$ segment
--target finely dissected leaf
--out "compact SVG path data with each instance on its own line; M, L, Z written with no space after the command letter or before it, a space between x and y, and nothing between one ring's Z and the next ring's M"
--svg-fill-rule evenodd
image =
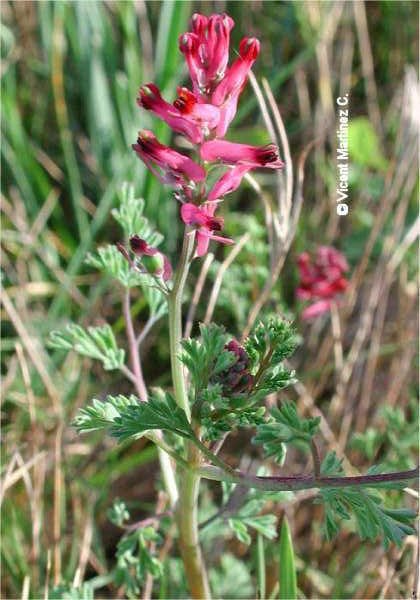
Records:
M147 274L143 274L132 268L128 262L115 245L107 245L107 246L99 248L95 254L89 253L86 258L86 264L95 268L116 279L125 287L131 287L138 286L144 283L145 279L149 279L152 284L153 278Z
M122 527L126 521L130 519L130 515L124 502L117 498L116 498L113 503L112 507L107 511L107 516L111 522L119 527Z
M50 347L68 350L72 349L82 355L101 361L105 370L113 370L121 368L124 363L125 353L123 349L118 348L112 329L108 324L100 327L90 327L86 330L79 326L74 324L69 324L64 331L53 331L50 335Z
M212 568L210 571L210 581L212 590L215 598L228 598L232 600L236 599L241 600L253 597L254 591L250 573L244 561L238 559L231 554L226 553L221 556L219 569Z
M92 400L92 405L85 408L81 409L75 418L73 423L79 432L88 432L103 429L109 429L117 418L123 413L126 407L138 404L138 399L133 395L126 397L122 395L116 396L108 396L106 401L102 401L95 399Z
M148 573L155 578L159 578L162 574L163 568L162 563L150 552L150 542L155 543L159 541L160 537L153 527L145 527L137 530L123 537L118 543L116 555L117 561L117 565L115 573L115 580L117 584L125 587L126 593L129 598L138 598L140 593L141 586L144 582Z
M287 519L284 516L281 529L279 547L279 600L295 600L297 597L297 591L296 572L293 546L291 534Z
M191 374L196 394L200 391L208 386L211 377L225 370L234 362L235 358L232 353L224 349L228 337L223 327L213 324L206 325L200 324L201 340L192 339L184 340L182 346L181 360L187 367Z
M92 406L80 410L73 423L79 431L90 431L100 429L105 429L120 441L141 436L145 431L158 429L170 431L188 439L194 435L184 411L178 407L170 394L160 394L154 393L147 402L139 402L133 395L128 398L121 395L114 397L109 395L106 401L93 400Z
M325 520L324 527L327 538L331 539L339 532L339 520L349 520L354 517L358 533L362 540L367 539L374 541L378 537L382 538L385 548L392 542L400 546L405 536L415 533L412 523L416 516L414 511L407 509L391 509L384 506L380 496L363 488L354 487L321 489L317 501L325 505ZM321 475L332 476L342 475L342 469L341 462L332 451L324 460L321 466Z
M289 493L268 493L253 489L246 492L239 486L222 483L223 490L224 506L221 516L225 517L229 517L228 523L237 538L243 543L249 545L251 542L251 537L247 528L253 529L268 539L274 539L277 535L276 525L277 523L277 517L273 514L260 514L268 501L283 502L291 497Z
M258 444L262 444L267 457L272 456L278 463L283 464L286 453L286 444L301 442L309 444L312 438L317 432L319 428L320 418L316 418L302 419L298 416L295 404L291 403L284 403L278 408L274 408L271 412L271 420L262 424L257 426L257 433L253 439L253 443Z
M292 354L297 345L297 337L295 331L290 323L282 319L273 317L265 321L260 321L251 334L245 341L244 345L247 352L253 362L254 370L263 366L274 366Z
M122 228L127 238L128 236L137 235L143 239L150 245L156 247L162 242L163 236L152 228L148 220L143 214L145 203L143 199L135 197L134 187L126 182L122 187L119 197L120 203L118 208L114 208L111 212L112 215Z
M49 600L94 600L94 589L92 585L88 582L84 582L81 586L75 587L69 584L64 584L64 583L54 587L53 589L49 591L48 596Z

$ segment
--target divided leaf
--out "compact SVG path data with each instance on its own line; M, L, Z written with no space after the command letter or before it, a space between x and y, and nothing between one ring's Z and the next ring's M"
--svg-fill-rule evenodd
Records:
M280 408L274 408L271 412L271 418L269 421L257 426L257 432L252 441L256 444L262 444L267 457L272 456L278 463L283 464L286 453L286 444L290 443L295 444L303 443L310 444L312 438L317 432L319 428L320 417L303 419L298 416L295 404L289 402L282 404Z
M380 496L363 488L355 487L341 488L324 488L320 489L317 502L323 504L325 509L325 520L324 527L327 538L330 539L338 533L340 520L349 520L354 517L358 533L362 540L368 539L373 541L381 536L386 549L392 541L400 547L406 535L411 535L415 533L412 522L416 516L415 512L406 508L394 509L385 507ZM321 465L321 471L322 475L336 476L342 474L341 462L337 458L334 452L330 452Z
M114 208L111 212L112 215L122 228L127 238L133 235L137 235L146 241L150 245L155 247L161 243L163 239L162 235L154 230L147 218L143 214L145 203L143 199L135 197L134 187L126 182L122 187L119 199L120 203L118 208Z
M151 396L147 402L138 402L135 396L125 397L121 395L114 397L109 395L106 401L93 400L92 406L80 410L74 421L75 426L79 432L105 429L114 437L121 441L138 438L149 430L167 430L189 439L194 435L184 411L177 405L169 393L156 393Z
M128 288L138 286L145 282L145 278L153 282L152 276L141 273L132 268L128 262L115 245L108 245L98 249L96 254L89 253L86 259L86 263L91 266L119 281L123 286Z
M183 340L182 345L182 352L180 358L191 374L193 384L195 388L196 394L201 390L207 387L211 378L229 368L235 360L233 353L224 349L228 337L223 327L213 324L205 325L200 323L201 340L191 339Z
M282 361L293 353L298 343L297 335L290 322L284 320L280 318L271 317L265 321L260 321L250 335L245 341L244 346L253 363L254 368L261 368L266 362L266 366L274 366Z
M86 330L75 324L69 324L64 331L55 331L51 332L49 345L54 348L69 350L73 349L80 354L101 361L105 370L113 370L121 368L124 365L125 353L123 349L118 348L112 328L107 324L100 327L90 327Z

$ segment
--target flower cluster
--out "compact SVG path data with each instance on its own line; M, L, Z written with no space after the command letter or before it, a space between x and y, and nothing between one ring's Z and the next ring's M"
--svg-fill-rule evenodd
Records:
M207 251L211 239L228 245L233 241L219 234L223 227L223 219L215 216L216 209L225 196L238 188L244 175L252 169L263 167L277 169L283 166L274 143L261 147L229 142L223 139L230 124L236 113L239 96L246 83L249 72L259 53L260 45L256 38L244 38L239 45L239 55L229 67L229 53L230 33L234 25L233 19L224 14L217 14L207 17L196 13L192 18L192 30L180 36L179 47L186 60L192 84L192 90L179 86L174 102L170 103L163 99L158 87L152 83L142 86L139 93L138 104L164 121L176 132L185 137L190 143L195 155L195 160L159 142L152 132L145 130L139 131L137 143L132 146L138 156L162 183L172 185L176 190L176 197L181 203L180 215L182 220L191 230L196 232L196 255L203 256ZM208 172L217 166L223 170L214 183L209 183Z
M233 338L230 342L225 345L225 350L229 351L235 355L235 362L227 369L217 376L217 383L222 384L223 394L230 396L234 396L250 390L254 383L254 378L249 369L250 367L250 359L245 349Z
M298 258L298 265L301 279L300 284L297 290L297 297L303 300L316 301L303 311L302 316L305 319L310 319L318 316L328 311L338 295L346 290L349 282L345 279L344 274L349 269L348 264L343 254L331 247L322 246L317 249L315 257L311 257L307 252L302 253Z

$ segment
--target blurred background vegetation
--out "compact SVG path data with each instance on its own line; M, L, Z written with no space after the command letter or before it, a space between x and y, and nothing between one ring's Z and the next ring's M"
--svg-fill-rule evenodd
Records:
M100 276L84 263L87 252L120 236L109 215L124 180L133 184L138 196L146 198L146 214L165 236L164 249L175 258L180 239L177 209L169 188L163 188L145 169L130 148L140 128L153 129L161 141L170 143L170 130L135 105L139 85L154 80L169 100L188 76L177 43L193 12L228 12L234 19L233 48L244 34L259 37L263 49L253 71L259 80L268 79L287 130L294 165L310 141L318 140L306 163L303 208L298 230L268 308L294 317L300 308L295 299L297 253L327 243L344 251L351 265L351 287L340 310L341 330L333 335L327 318L308 325L296 320L303 342L293 362L300 382L283 396L296 399L300 411L323 416L322 447L346 453L361 471L377 460L392 470L414 465L417 445L416 333L417 329L417 136L419 116L417 77L418 4L414 2L326 2L86 1L2 2L2 302L2 534L3 598L39 597L60 578L68 582L95 581L96 597L125 597L110 576L120 530L109 522L107 511L116 497L125 499L135 519L154 511L158 470L155 451L144 439L129 447L92 436L78 437L70 425L76 411L94 396L130 391L128 384L84 358L48 349L48 333L72 321L86 325L112 322L116 336L122 336L121 297L113 282ZM303 492L274 510L289 517L297 556L298 584L302 598L405 598L414 587L416 540L409 537L401 549L361 544L349 528L335 542L326 542L320 531L321 515L311 493ZM235 260L221 290L214 317L238 337L270 270L262 201L251 187L246 185L223 205L227 234L238 238L248 231L252 237ZM222 546L212 543L207 550L222 597L254 598L256 563L255 553L238 541L226 540ZM336 217L335 97L350 92L350 214L346 217ZM231 139L262 144L270 141L253 88L248 84L230 133ZM166 324L158 323L142 352L148 384L169 384ZM244 456L249 439L234 431L222 452L233 466L245 460L261 461L256 449ZM172 597L185 597L179 563L168 561L162 587ZM267 544L267 589L272 592L277 582L277 541ZM230 249L216 248L204 287L209 292ZM256 175L259 184L275 203L278 182L273 175ZM141 294L134 305L139 325L148 319ZM297 453L287 463L292 473L308 467ZM196 317L205 318L208 293L204 293ZM209 502L218 498L217 486L207 487ZM190 294L201 267L198 261L193 270ZM415 504L414 491L404 502ZM221 548L230 554L220 562Z

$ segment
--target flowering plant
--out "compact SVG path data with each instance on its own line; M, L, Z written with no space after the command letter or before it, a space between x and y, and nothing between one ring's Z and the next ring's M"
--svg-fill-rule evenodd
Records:
M283 402L277 407L268 399L297 381L287 362L299 341L290 321L271 315L264 316L240 341L216 324L201 324L199 338L185 338L182 325L184 290L192 260L207 254L211 240L229 246L234 240L221 234L225 222L217 213L225 197L238 188L245 175L257 168L281 169L284 165L274 144L257 147L223 139L236 113L238 101L261 46L254 37L241 40L238 57L229 65L229 40L234 21L227 15L193 15L191 31L180 36L179 44L191 76L192 90L181 87L173 104L164 100L157 86L151 82L140 89L138 104L167 123L173 131L183 136L190 155L160 143L151 131L141 130L132 149L163 184L174 187L174 201L179 203L179 216L185 227L181 253L175 266L159 248L162 238L142 216L143 206L130 188L124 188L119 209L112 212L129 242L101 249L88 262L116 278L124 288L123 308L131 367L125 366L125 352L118 347L111 327L90 328L87 332L75 327L53 334L53 344L101 360L105 369L120 369L134 385L136 396L111 395L81 410L74 422L79 431L104 430L121 442L146 437L157 446L168 508L145 522L126 526L127 512L121 504L113 508L112 519L127 531L118 550L118 580L133 598L144 588L144 597L150 597L153 580L161 576L162 568L157 555L162 515L169 514L176 523L180 553L190 596L194 598L211 598L211 588L199 532L225 516L237 539L250 544L249 528L270 539L276 536L275 516L260 513L267 497L276 502L285 502L289 493L312 488L319 490L317 499L325 508L325 533L330 537L337 533L340 521L354 516L360 537L398 543L412 531L413 511L386 507L377 490L417 477L417 469L394 473L382 473L376 469L365 475L344 476L342 462L333 451L321 458L316 439L322 422L319 416L302 418L293 402ZM347 289L345 258L332 248L320 247L314 261L305 252L299 259L301 282L297 293L301 299L315 301L303 315L312 318L331 308L337 294ZM254 429L253 444L262 446L265 455L283 467L289 445L309 453L313 463L312 474L291 475L243 472L230 466L218 455L228 434L235 428ZM168 311L172 384L168 390L148 389L138 351L151 326ZM224 504L209 520L199 523L198 503L201 483L204 479L223 482ZM151 309L150 322L140 334L136 333L130 303L130 289L137 286L141 287ZM286 252L292 238L283 237ZM289 596L296 597L296 585Z

